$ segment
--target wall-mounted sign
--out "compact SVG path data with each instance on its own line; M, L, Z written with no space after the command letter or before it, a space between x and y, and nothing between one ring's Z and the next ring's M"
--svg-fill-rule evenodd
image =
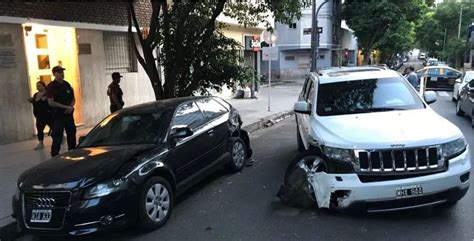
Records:
M14 48L0 48L0 69L4 69L15 68L17 67L16 56L16 52Z
M78 47L78 54L81 55L91 54L91 44L89 43L82 43L84 44L79 44Z

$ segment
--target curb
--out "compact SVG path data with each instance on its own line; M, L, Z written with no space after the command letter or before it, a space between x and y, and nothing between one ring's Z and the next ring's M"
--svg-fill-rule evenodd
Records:
M283 120L293 116L294 112L295 111L291 110L289 111L281 112L273 115L262 118L258 121L255 122L244 126L242 129L246 130L249 134L262 129L268 128Z

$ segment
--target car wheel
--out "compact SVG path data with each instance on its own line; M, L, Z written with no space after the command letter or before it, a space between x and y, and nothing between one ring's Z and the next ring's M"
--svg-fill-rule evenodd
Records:
M229 166L231 171L234 172L238 172L242 170L245 165L246 159L246 148L244 143L242 139L238 138L232 138L230 147L231 161Z
M459 99L456 103L456 114L459 116L464 116L464 111L462 111L461 106L460 100Z
M296 128L297 134L297 140L298 150L299 152L303 152L305 149L304 143L303 143L301 135L299 131L299 128L297 124L297 130Z
M174 203L173 191L168 181L161 177L151 177L143 186L140 194L139 207L139 226L144 229L149 230L155 230L165 225L171 215Z

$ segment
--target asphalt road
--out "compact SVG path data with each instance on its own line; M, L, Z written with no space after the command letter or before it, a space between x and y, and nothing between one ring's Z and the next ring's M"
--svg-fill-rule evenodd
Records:
M470 190L465 198L452 208L437 207L392 213L364 215L357 216L316 210L317 209L303 210L284 206L275 195L278 191L283 179L283 175L288 164L297 153L296 148L295 121L291 118L280 123L273 127L253 134L252 142L257 162L254 166L244 169L242 173L232 175L224 172L218 173L196 187L187 195L179 199L169 223L161 229L150 233L142 233L132 228L103 233L71 240L111 240L115 241L128 240L230 240L379 240L418 240L439 240L470 241L474 239L474 191ZM445 92L439 94L437 102L432 105L434 109L461 129L470 144L470 150L474 154L474 133L469 120L455 115L455 106ZM41 239L28 236L20 240L39 240ZM41 240L55 240L50 238Z

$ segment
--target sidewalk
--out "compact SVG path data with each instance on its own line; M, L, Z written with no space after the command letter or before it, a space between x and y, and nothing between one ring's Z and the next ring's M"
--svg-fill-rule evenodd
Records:
M40 163L50 157L49 150L51 143L51 138L45 137L45 149L38 151L33 150L37 142L33 140L5 145L0 145L0 228L13 220L9 217L11 214L11 198L14 194L16 190L16 181L18 177L23 171ZM259 99L230 99L228 100L234 107L238 109L244 122L243 126L246 128L258 122L263 118L291 111L301 89L303 84L303 80L280 83L272 87L271 111L267 111L268 96L269 88L266 86L262 87L257 95ZM78 130L77 136L85 135L89 129ZM62 151L65 151L66 145L62 145Z

